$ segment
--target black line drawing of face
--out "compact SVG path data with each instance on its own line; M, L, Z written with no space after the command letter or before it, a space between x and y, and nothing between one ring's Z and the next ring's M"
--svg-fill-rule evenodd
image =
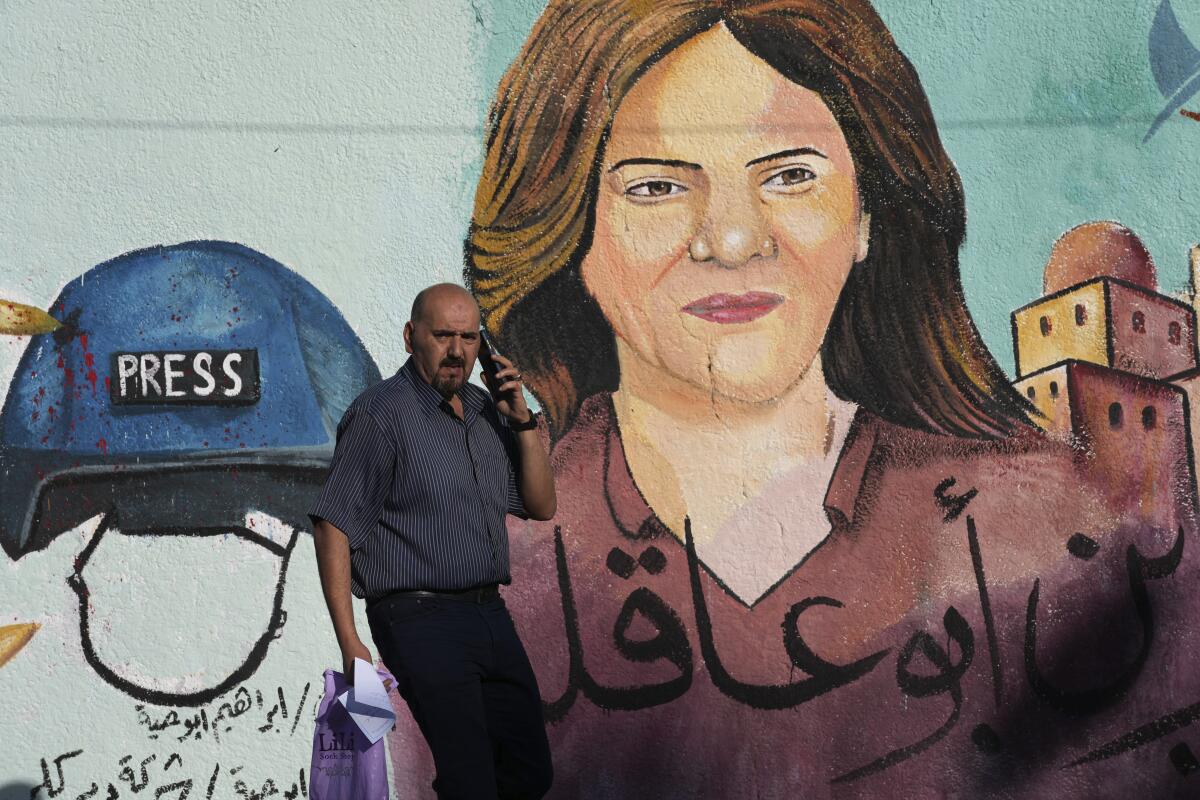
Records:
M117 511L110 511L103 517L87 545L75 560L73 572L66 580L78 598L80 640L85 660L104 681L141 702L158 705L199 706L209 702L251 677L264 660L271 642L279 637L287 617L282 605L289 561L300 533L291 526L284 545L248 527L237 525L177 528L159 527L135 530L119 530ZM130 659L123 663L119 659L130 651L128 638L153 627L149 621L186 604L189 594L205 589L196 574L149 576L148 593L159 590L158 602L123 610L115 634L113 611L95 608L100 594L112 601L114 581L99 580L90 585L83 576L89 565L103 575L105 559L130 576L146 577L136 559L116 558L127 546L144 552L143 544L160 545L169 536L178 547L212 541L210 537L224 537L223 548L232 536L240 545L263 547L278 563L261 559L258 574L242 557L230 566L238 570L238 585L252 589L253 578L261 576L263 564L277 568L277 578L264 590L270 594L270 610L267 619L251 643L235 652L231 641L225 641L223 631L206 640L202 637L189 646L162 640L155 642L138 641L141 658L152 662L156 656L168 666L157 665L165 673L182 658L203 656L200 670L187 676L161 674L150 677L136 674L139 666ZM218 625L228 625L229 605L255 606L250 590L235 597L207 598ZM187 638L198 628L194 619L177 619L167 626L161 618L159 631L181 632ZM206 669L231 657L237 659L235 667L221 666L223 676L218 680L207 680ZM108 543L112 557L96 559L101 543ZM196 645L208 643L222 650L219 655ZM204 684L198 688L179 688L198 680ZM244 630L254 631L252 618ZM242 642L251 637L252 633L240 637Z

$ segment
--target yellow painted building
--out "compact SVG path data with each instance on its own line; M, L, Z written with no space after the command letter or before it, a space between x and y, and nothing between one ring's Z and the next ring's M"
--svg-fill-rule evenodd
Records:
M1048 296L1012 313L1017 374L1022 377L1067 360L1079 360L1109 367L1107 293L1104 278Z
M1017 373L1023 378L1057 364L1072 360L1095 364L1153 378L1166 379L1196 368L1195 313L1188 305L1148 288L1113 278L1101 277L1056 292L1017 310L1012 316Z

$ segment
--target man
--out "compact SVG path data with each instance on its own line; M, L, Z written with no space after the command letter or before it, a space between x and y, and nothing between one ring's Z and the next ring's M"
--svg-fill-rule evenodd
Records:
M374 663L355 628L350 594L365 598L372 637L431 749L437 774L433 785L440 798L540 798L550 787L552 772L536 679L497 588L510 580L505 513L545 520L555 515L556 497L547 455L521 391L521 375L505 357L494 356L501 369L485 381L492 396L467 382L480 348L480 316L473 298L461 287L442 283L419 292L403 332L410 358L396 374L359 395L338 425L337 445L324 490L312 510L319 573L348 679L356 657Z

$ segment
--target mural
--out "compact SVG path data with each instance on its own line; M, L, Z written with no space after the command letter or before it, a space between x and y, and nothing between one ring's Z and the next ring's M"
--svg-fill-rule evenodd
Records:
M377 121L295 122L260 92L226 123L162 102L162 118L105 131L101 145L41 112L0 126L51 125L46 141L86 160L123 141L166 159L171 183L196 165L195 189L167 192L134 157L106 179L71 180L104 214L64 226L63 197L19 179L56 170L36 133L25 134L8 180L56 230L22 231L21 216L0 198L0 361L7 358L0 423L0 675L13 703L0 727L10 757L0 797L307 798L310 736L324 669L337 660L303 515L330 459L335 424L351 398L402 362L399 328L415 290L462 273L500 350L518 362L548 423L561 510L551 523L512 522L513 584L504 591L540 680L557 775L551 797L1188 797L1200 794L1197 555L1197 299L1200 106L1200 15L1173 0L999 5L984 11L876 0L560 0L508 3L475 0L408 14L394 21L421 41L399 48L366 10L247 63L243 83L294 73L316 120L346 64L363 99L394 97ZM400 700L388 748L395 797L431 797L432 759ZM356 59L372 49L425 58L377 81ZM225 74L201 71L170 84L188 98ZM275 160L296 148L302 181L283 186ZM479 109L482 127L436 114L455 103ZM383 186L354 179L358 155L366 172L401 176ZM305 211L305 198L326 193L341 213ZM314 77L282 54L294 48L325 70ZM57 239L74 241L87 258L62 258ZM262 21L222 18L229 33ZM120 93L93 88L97 110ZM285 122L252 118L260 103Z
M285 732L291 737L302 720L304 741L316 706L308 684L289 686L268 691L265 714L262 690L249 684L288 620L283 601L290 562L301 531L309 530L304 508L320 485L332 451L335 424L355 395L380 378L377 366L335 307L310 284L277 262L240 244L206 241L137 250L98 265L68 284L49 308L54 323L31 335L0 414L0 542L15 561L47 548L67 532L76 532L81 544L63 569L77 603L73 615L83 659L99 678L128 697L148 740L196 741L231 734L233 721L250 712L258 734ZM147 765L162 757L162 772L177 769L156 795L186 796L199 776L187 777L181 752L149 752L141 762L140 774L121 760L106 786L127 778L134 793L147 785ZM238 572L237 625L213 616L207 568ZM64 787L64 762L81 754L68 751L43 764L45 792L55 797ZM32 327L40 316L18 309L13 327ZM222 771L217 763L207 783L210 798ZM27 642L35 628L12 633ZM130 581L130 565L144 565ZM155 706L173 707L164 716Z
M498 88L468 246L468 277L494 336L522 367L550 419L563 509L556 520L513 532L520 555L510 599L535 652L557 764L556 797L784 796L802 786L807 796L1023 796L1174 787L1179 776L1162 755L1200 688L1179 674L1166 686L1148 676L1189 658L1196 502L1186 392L1166 380L1196 369L1195 311L1158 293L1153 262L1135 235L1116 224L1082 225L1059 240L1046 267L1045 297L1012 315L1018 384L1011 386L977 335L960 290L958 254L965 234L964 196L916 74L867 2L670 3L669 4L551 3ZM1174 74L1159 57L1155 75L1165 94ZM1167 4L1151 38L1161 45Z

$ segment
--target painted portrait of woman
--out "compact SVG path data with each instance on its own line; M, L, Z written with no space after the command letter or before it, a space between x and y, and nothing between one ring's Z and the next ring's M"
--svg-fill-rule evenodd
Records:
M942 142L919 77L868 0L552 0L497 89L466 250L466 277L497 347L520 365L548 423L560 500L558 518L511 531L513 585L506 593L541 682L556 765L556 797L778 797L807 786L817 797L834 787L878 797L899 776L942 774L917 757L949 734L959 718L1020 684L1021 641L986 616L1005 607L1005 591L1024 605L1032 578L1079 567L1065 547L1071 532L1113 530L1123 523L1082 474L1071 446L1038 433L1027 405L984 345L966 306L958 268L967 222L962 184ZM896 686L910 666L962 678L924 695ZM957 732L950 759L977 755L966 728ZM1180 514L1169 499L1153 513L1172 523Z
M983 345L966 309L956 259L966 228L960 179L942 147L919 79L867 3L552 3L500 89L468 247L469 277L493 335L524 367L556 439L601 414L614 419L634 482L652 510L680 539L686 515L702 558L744 602L751 603L826 537L822 497L855 410L913 429L972 439L1003 437L1027 424L1025 406ZM775 488L812 513L780 519L780 533L764 543L759 519L738 521L736 512ZM777 487L777 479L805 466L804 479Z

